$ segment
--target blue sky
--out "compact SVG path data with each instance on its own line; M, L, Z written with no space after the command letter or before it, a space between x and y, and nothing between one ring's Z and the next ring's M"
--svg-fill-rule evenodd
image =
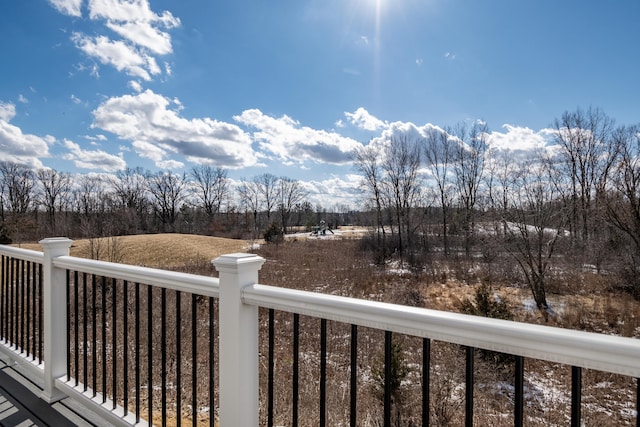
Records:
M225 1L195 0L30 0L0 2L0 159L73 173L113 173L125 166L182 172L202 163L228 168L231 179L249 178L266 172L302 180L318 202L331 206L331 200L351 201L357 181L350 159L350 151L385 135L431 124L442 127L479 119L486 121L497 144L526 147L549 136L545 130L565 111L597 106L620 124L640 124L640 2L553 1L367 0Z

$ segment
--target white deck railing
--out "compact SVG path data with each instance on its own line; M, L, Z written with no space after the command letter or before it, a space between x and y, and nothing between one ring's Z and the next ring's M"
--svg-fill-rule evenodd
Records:
M44 284L44 367L24 359L3 339L0 349L13 360L25 365L42 376L44 383L43 399L51 401L70 395L118 425L133 425L132 418L77 391L66 380L66 271L71 270L213 297L220 298L219 327L220 334L219 365L220 426L258 426L258 308L263 307L296 313L473 347L640 378L640 341L635 339L500 320L289 289L259 284L258 273L265 259L251 254L232 254L219 257L212 262L219 272L219 279L141 267L78 258L69 256L70 239L56 238L41 241L45 253L1 246L0 254L43 264Z

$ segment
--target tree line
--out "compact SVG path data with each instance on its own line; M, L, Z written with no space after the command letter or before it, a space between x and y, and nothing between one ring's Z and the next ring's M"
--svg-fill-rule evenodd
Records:
M446 260L471 260L480 258L490 264L517 265L518 277L530 287L537 307L547 311L546 293L549 281L563 268L587 268L617 276L620 286L640 298L640 125L618 125L599 108L575 109L554 120L549 141L525 153L515 148L496 147L486 122L460 123L450 127L425 126L420 132L395 134L364 146L353 154L353 165L360 175L363 204L358 213L346 206L312 206L303 182L267 173L233 182L224 168L202 165L182 174L164 171L152 173L138 168L128 168L111 175L73 175L51 169L33 170L24 165L0 161L0 241L31 241L53 235L86 238L160 232L181 232L243 238L261 238L274 223L286 233L293 227L318 225L323 219L328 225L359 224L372 226L373 233L363 243L381 267L396 259L404 266L420 270L436 257Z
M499 148L491 144L492 135L485 122L461 123L451 127L426 127L410 136L406 134L393 135L378 144L369 144L355 153L354 163L361 177L375 231L372 245L377 261L384 265L389 258L398 258L403 264L420 267L425 264L426 257L441 256L446 259L472 259L479 256L488 261L502 260L518 266L518 275L531 289L536 304L543 312L548 309L546 290L549 281L561 265L616 274L622 287L640 298L640 125L618 125L600 109L592 108L564 112L552 125L550 141L524 153L516 148Z
M319 205L313 206L308 200L308 193L300 181L267 173L235 182L229 180L227 169L205 165L194 167L189 174L180 174L169 171L148 172L140 168L128 168L111 175L75 175L46 168L34 170L24 165L10 162L0 162L0 234L5 243L9 241L20 242L37 240L47 236L62 235L74 238L91 238L145 233L176 232L217 235L240 238L258 238L274 222L286 232L290 227L316 224L323 220L338 221L350 212L345 206L334 207L331 212Z

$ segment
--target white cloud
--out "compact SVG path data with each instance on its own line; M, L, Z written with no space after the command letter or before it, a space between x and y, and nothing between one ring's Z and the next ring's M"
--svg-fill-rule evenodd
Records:
M172 153L184 155L188 161L198 163L210 163L230 168L237 168L255 165L257 161L257 154L253 151L251 138L238 126L208 118L186 119L179 115L181 104L147 90L139 94L110 98L93 111L94 119L92 126L112 133L123 139L132 141L140 155L151 158L157 163L166 161L166 157Z
M181 25L180 20L167 11L157 14L150 9L148 0L89 0L87 7L90 20L105 20L104 25L122 39L114 39L104 34L89 35L77 32L72 33L71 39L79 50L102 64L111 66L132 76L148 81L154 76L162 72L155 57L168 54L173 51L171 37L167 31ZM82 0L48 0L58 11L67 15L81 17ZM91 68L80 65L79 70L87 69L97 78L98 72L95 63ZM165 66L166 73L170 74L170 67Z
M126 166L126 162L119 156L113 155L101 150L88 150L82 149L78 144L66 139L64 141L64 145L69 151L69 153L63 156L64 159L73 161L75 166L79 168L106 171L110 172L124 169Z
M91 19L97 19L101 18L110 21L152 22L160 24L167 28L172 28L180 25L180 20L176 18L169 12L165 11L161 14L157 14L152 11L147 0L89 0L89 15Z
M81 12L82 0L49 0L49 3L61 13L69 16L78 17L82 16Z
M501 132L495 131L490 133L489 143L490 149L499 150L510 151L514 157L514 161L523 160L530 157L536 151L542 149L551 149L554 137L556 131L552 129L543 129L538 132L526 127L521 127L505 124L503 127L507 132Z
M150 22L145 22L135 21L121 23L107 22L107 27L126 39L142 47L146 48L155 54L164 55L171 53L172 49L171 38L169 34L153 27Z
M80 104L82 103L81 99L76 96L77 95L71 94L70 99L76 104Z
M338 204L344 204L355 208L361 197L359 186L362 179L361 175L349 174L342 176L333 176L324 180L319 180L303 181L301 183L308 195L309 201L314 204L319 204L325 207L329 207Z
M167 170L172 170L181 169L184 167L184 163L182 162L177 161L173 160L165 160L167 161L162 161L157 163L157 166L162 169Z
M136 92L138 92L138 93L142 91L142 86L138 81L132 80L128 82L128 86Z
M49 156L49 146L55 139L49 136L43 138L29 134L24 134L20 128L9 123L16 116L15 105L8 103L4 103L0 102L0 158L5 161L13 162L27 165L37 168L41 168L42 164L40 158Z
M16 113L15 109L15 105L11 103L4 103L0 102L0 120L6 121L7 122L14 118Z
M456 54L454 54L450 52L446 52L444 55L444 58L448 60L452 60L452 61L456 59Z
M76 46L88 56L95 58L103 64L115 67L119 71L124 71L129 75L141 78L147 81L151 80L151 74L159 74L160 70L156 63L154 58L133 47L122 41L113 41L105 36L89 37L79 33L74 33L72 39Z
M370 131L374 131L388 127L388 123L385 122L377 118L372 115L363 107L359 107L354 113L344 112L350 123L362 129Z
M18 100L19 102L25 104L29 103L29 101L24 95L20 94L19 93Z
M322 130L317 130L304 126L300 127L300 123L285 115L280 118L275 118L265 115L259 109L244 110L241 115L233 116L235 120L247 126L259 129L253 133L253 137L259 144L261 148L277 156L281 161L302 163L309 160L321 163L329 163L340 164L349 162L354 149L362 145L353 139L344 137L334 132L329 132Z
M160 147L154 144L143 141L137 140L139 141L133 141L132 145L138 155L145 158L152 160L157 163L162 162L164 158L168 155L168 152Z

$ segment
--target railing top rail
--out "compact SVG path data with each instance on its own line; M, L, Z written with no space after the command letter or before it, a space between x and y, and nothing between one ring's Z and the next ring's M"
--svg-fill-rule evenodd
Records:
M244 303L317 317L415 336L427 338L532 358L636 377L640 377L640 340L615 336L523 323L399 305L256 284L243 288L243 299Z
M37 263L42 263L44 258L43 252L21 248L5 245L0 245L0 255L4 255Z
M53 263L56 267L75 271L118 279L127 280L131 282L150 285L211 297L219 297L219 279L212 277L165 270L146 267L115 263L68 256L62 256L54 258Z

